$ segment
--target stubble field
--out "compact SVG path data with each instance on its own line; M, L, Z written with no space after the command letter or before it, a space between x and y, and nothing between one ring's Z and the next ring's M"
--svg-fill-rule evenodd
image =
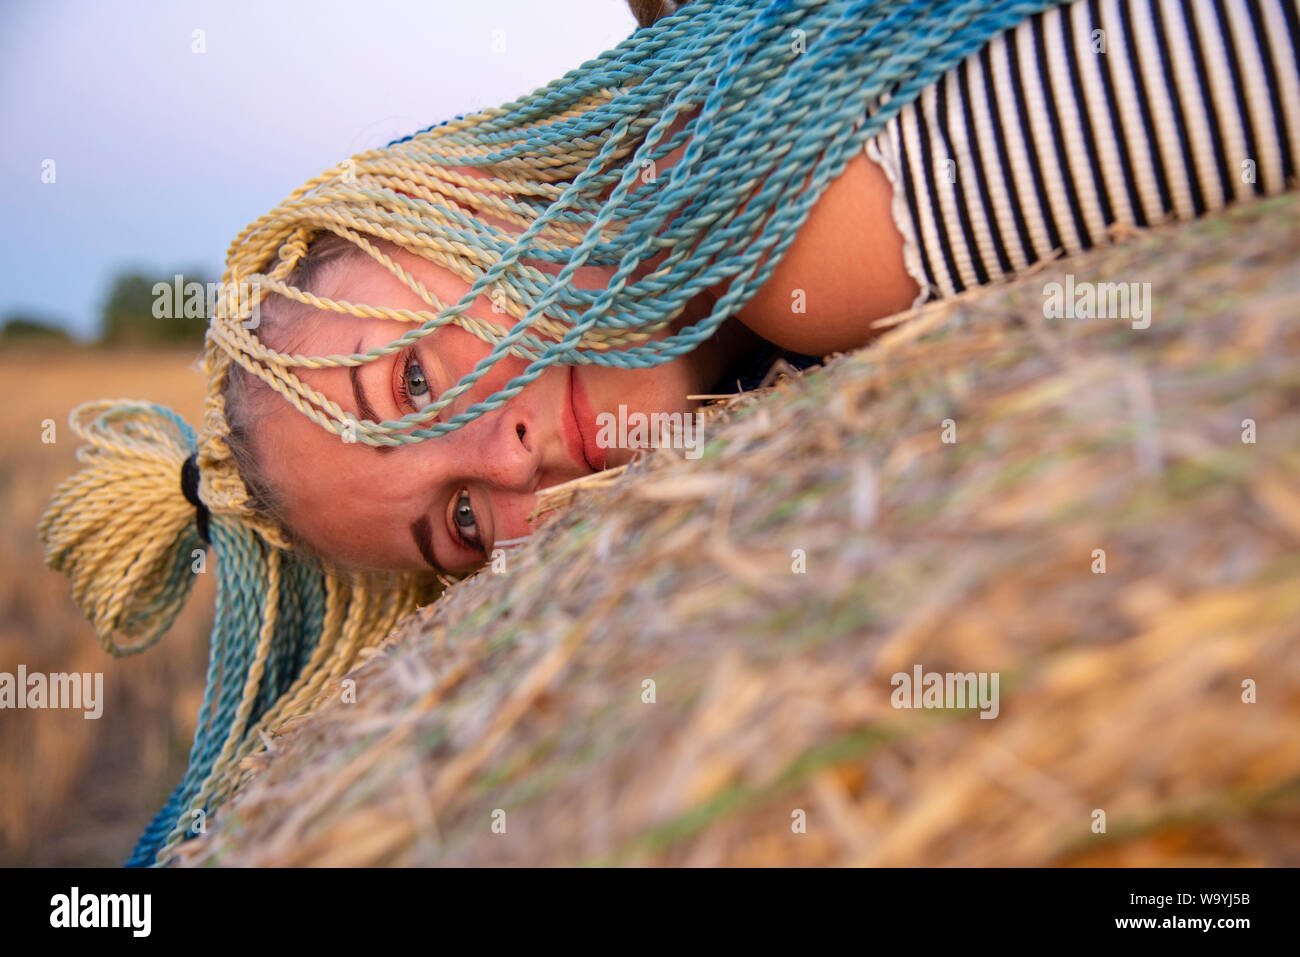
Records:
M81 710L0 710L0 865L70 865L117 866L125 861L135 840L184 769L202 689L212 611L213 575L204 575L171 634L146 655L115 660L100 648L91 628L73 602L66 578L45 568L36 528L53 488L75 469L78 440L66 424L69 411L81 402L108 397L145 399L167 405L196 425L202 404L203 384L191 353L112 352L88 348L57 347L0 349L0 672L60 672L103 673L103 714L88 720ZM48 419L54 421L53 443L42 441Z

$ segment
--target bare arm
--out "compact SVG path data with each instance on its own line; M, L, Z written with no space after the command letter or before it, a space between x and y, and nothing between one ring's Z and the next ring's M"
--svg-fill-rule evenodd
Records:
M736 317L756 334L779 347L815 356L855 348L869 342L877 332L870 327L875 320L908 309L918 296L919 286L904 267L903 242L891 214L893 189L883 170L860 152L824 191L771 276ZM634 272L634 279L653 270L664 256L658 256ZM665 157L659 170L671 167L684 152L684 146ZM721 296L729 285L725 282L710 290L713 297ZM668 137L682 127L689 118L683 117L669 130ZM708 311L708 303L695 303L699 316Z
M904 267L903 241L890 214L893 190L883 170L860 152L825 190L771 276L740 312L738 318L757 334L783 348L814 355L855 348L875 337L872 321L910 308L920 289ZM794 311L799 289L804 300L805 312Z

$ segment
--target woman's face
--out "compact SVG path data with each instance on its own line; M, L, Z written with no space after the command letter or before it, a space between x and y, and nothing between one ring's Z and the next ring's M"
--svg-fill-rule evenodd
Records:
M597 448L597 414L604 412L688 412L698 404L685 397L704 391L723 370L723 345L715 338L677 360L643 371L593 366L552 366L501 408L484 414L456 431L422 442L391 448L343 442L276 397L272 411L255 423L252 442L266 481L283 500L282 519L311 546L340 563L376 569L468 571L484 563L495 543L527 535L538 490L629 461L632 450ZM399 353L352 369L295 369L302 380L360 419L396 420L432 403L490 352L489 343L450 323ZM393 340L411 329L408 323L319 312L291 334L295 352L314 355L360 353ZM337 267L321 294L354 302L420 310L429 306L378 263L353 257ZM404 251L394 257L441 302L458 302L469 286L450 271ZM440 422L493 394L526 369L526 361L507 354L467 392L438 414ZM508 316L494 314L487 298L479 297L468 313L508 329ZM576 283L587 289L603 285L612 269L581 269Z

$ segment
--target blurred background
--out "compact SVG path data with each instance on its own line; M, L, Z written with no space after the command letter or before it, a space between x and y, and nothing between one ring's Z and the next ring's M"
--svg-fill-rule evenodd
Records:
M51 490L75 468L76 441L65 423L73 406L97 398L139 398L167 405L196 425L205 387L194 363L205 326L202 318L154 318L154 283L219 281L226 246L242 228L307 179L346 157L452 117L521 96L618 43L635 27L624 0L478 0L471 4L441 0L258 0L140 0L127 5L10 1L0 8L0 125L7 143L0 155L0 672L103 672L105 701L102 718L88 721L80 710L0 710L0 865L119 865L183 771L201 697L212 614L212 575L203 577L170 635L141 657L114 660L101 650L61 576L44 568L36 528ZM51 419L55 442L42 441Z

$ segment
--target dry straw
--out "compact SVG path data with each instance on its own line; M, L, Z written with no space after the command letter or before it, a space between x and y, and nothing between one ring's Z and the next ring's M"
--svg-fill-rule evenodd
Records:
M243 865L508 864L1300 864L1300 500L1294 479L1300 472L1300 303L1293 278L1300 249L1297 196L1290 195L1045 268L1040 274L903 317L875 346L729 406L698 461L663 449L600 489L554 489L548 504L564 507L498 576L484 571L411 620L353 676L363 694L300 720L250 765L261 769L204 838L186 847L186 863ZM1045 320L1043 286L1069 272L1080 281L1152 282L1152 325L1141 331L1122 318ZM927 671L1000 673L1000 715L983 721L975 710L895 710L891 677L921 664ZM794 549L806 552L806 575L791 571ZM944 419L956 423L956 442L944 442ZM792 831L796 811L806 813L806 833Z

